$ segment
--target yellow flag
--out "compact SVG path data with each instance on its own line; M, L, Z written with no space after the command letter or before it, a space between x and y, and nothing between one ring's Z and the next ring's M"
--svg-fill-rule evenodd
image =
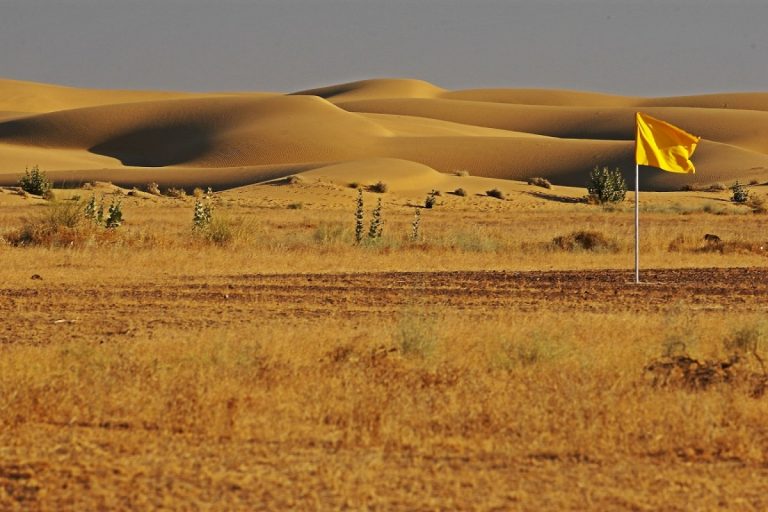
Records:
M690 159L696 148L701 138L692 135L675 126L642 113L636 113L637 126L636 143L636 163L640 165L647 165L671 172L682 173L695 173L695 168Z

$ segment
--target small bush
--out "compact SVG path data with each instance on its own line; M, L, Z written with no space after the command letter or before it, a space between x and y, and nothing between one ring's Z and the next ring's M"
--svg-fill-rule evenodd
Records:
M161 192L159 186L156 182L152 182L148 184L147 183L146 190L147 192L153 195L157 195L157 196L161 195Z
M195 187L192 194L194 198L199 199L200 199L204 196L205 192L202 188L198 187Z
M358 188L358 196L356 201L355 220L355 241L358 245L363 241L364 226L364 207L363 190Z
M42 196L53 187L44 172L39 170L39 166L35 165L30 169L25 169L25 175L19 179L19 185L24 192L35 195Z
M318 243L323 244L332 244L342 242L348 242L350 238L350 234L343 224L339 223L331 223L321 222L315 230L313 234L313 240Z
M533 177L528 179L527 184L540 187L547 189L551 189L552 185L550 181L544 178L540 177Z
M352 182L348 184L349 188L355 189L359 189L361 186L359 182Z
M459 177L466 177L470 176L470 175L469 171L463 170L459 170L455 172L455 175Z
M395 337L402 356L421 359L428 359L434 354L437 344L437 336L434 320L422 314L407 314L398 324Z
M463 197L467 196L467 192L465 189L461 188L457 188L453 193L455 195Z
M409 235L409 241L414 242L420 241L421 237L420 229L421 217L421 209L416 207L415 211L414 218L411 225L411 231Z
M121 225L123 220L123 216L121 206L121 201L118 199L117 201L113 201L109 207L107 217L105 221L105 227L108 229L117 229Z
M67 203L55 203L47 207L46 211L36 218L25 219L21 228L8 234L6 238L11 245L15 246L38 245L57 247L72 246L80 246L91 236L93 227L84 222L83 206L79 203L65 202Z
M505 199L505 195L504 194L501 190L497 189L492 189L485 192L487 196L499 199Z
M219 246L226 246L231 244L236 237L234 228L228 220L219 218L212 219L205 232L205 237L212 243Z
M761 214L768 213L768 206L766 203L766 197L758 195L754 193L751 193L747 202L747 206L748 206L752 209L754 213Z
M589 183L587 187L590 199L598 204L615 203L623 201L626 195L627 187L619 169L611 170L607 167L600 168L596 166L591 172L589 178Z
M424 207L429 209L433 208L436 203L436 198L440 195L439 191L433 189L426 197Z
M618 244L614 241L610 240L601 233L589 231L577 231L568 235L555 237L552 241L552 247L560 250L571 251L614 252L618 251Z
M186 198L187 194L185 189L183 188L179 188L171 187L167 189L166 194L169 197L173 198L182 199Z
M388 190L388 185L385 183L381 181L369 186L368 189L370 192L381 193L386 193Z
M287 205L287 209L296 210L303 209L303 203L301 202L297 202L295 203L291 203Z
M724 347L727 351L735 353L747 354L751 353L754 354L759 352L761 340L764 336L762 326L758 325L745 325L736 329L729 338L724 341Z
M742 204L747 202L750 196L749 192L745 186L739 183L738 179L731 188L732 192L731 201L737 203Z
M749 183L750 186L755 186L759 185L759 180L755 179L751 179Z
M369 228L368 234L368 238L371 240L380 239L382 235L383 231L382 206L381 199L379 199L377 205L372 212L372 216Z
M195 200L195 203L193 211L193 230L204 230L210 227L213 217L212 190L209 188L207 192Z

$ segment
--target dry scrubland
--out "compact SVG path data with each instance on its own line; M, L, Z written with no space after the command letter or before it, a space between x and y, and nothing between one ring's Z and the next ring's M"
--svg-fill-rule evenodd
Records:
M511 89L450 91L416 80L372 80L289 94L97 91L0 79L0 312L6 320L0 327L0 510L313 510L569 510L768 510L768 399L765 395L768 216L729 201L730 191L708 190L715 183L754 182L750 193L765 200L768 177L768 93L753 93L664 98L632 98L580 92ZM694 177L643 169L643 286L632 285L632 199L608 209L582 202L589 170L598 165L632 171L634 116L639 109L702 136ZM382 180L386 193L364 192L366 216L382 198L383 237L355 245L353 182L368 190ZM194 198L172 198L144 192L151 181L162 187L214 187L214 221L205 229L192 230ZM109 231L81 218L86 200L122 200L125 224ZM11 190L25 168L38 164L57 185L52 202ZM441 190L434 208L421 210L420 237L411 241L413 216L431 189ZM537 175L555 184L551 190L525 183ZM719 235L721 242L704 242L704 234Z
M354 246L355 189L308 179L216 193L214 214L226 236L212 240L191 230L193 200L121 193L126 223L110 235L82 227L48 236L41 247L0 245L0 309L7 320L0 332L0 508L13 510L90 509L436 509L765 510L768 397L759 396L762 371L752 349L765 356L768 274L762 249L768 217L728 203L728 192L647 194L643 214L643 255L648 285L632 286L632 214L630 202L608 209L570 201L585 191L506 183L506 199L442 194L433 210L422 209L420 241L408 241L417 197L365 192L366 215L382 197L385 233L378 242ZM56 190L56 205L5 190L0 195L0 225L6 239L64 207L105 193L107 204L117 189L106 183L91 189ZM645 366L684 353L704 363L742 355L732 368L644 372ZM579 229L601 233L610 245L596 251L556 247L551 240ZM724 244L714 249L703 242L704 233L718 233Z

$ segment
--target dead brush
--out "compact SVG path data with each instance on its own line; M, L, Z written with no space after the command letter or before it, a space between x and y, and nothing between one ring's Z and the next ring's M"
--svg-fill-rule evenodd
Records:
M550 245L554 249L573 252L578 251L605 252L617 252L619 249L618 243L610 239L600 232L590 231L577 231L567 235L554 237Z
M736 353L728 359L723 361L716 360L706 361L695 359L686 354L678 354L657 359L652 361L644 367L644 373L654 387L677 387L692 390L701 390L706 389L716 384L732 382L734 378L733 369L734 365L739 362L740 358Z
M681 351L675 353L668 349L663 357L652 360L643 369L645 377L654 388L678 388L693 391L705 390L719 384L738 385L746 386L750 397L761 398L768 390L768 372L758 349L761 334L758 328L747 326L736 331L724 343L724 348L732 354L724 359L700 360L692 357L686 352L684 343ZM760 371L751 370L748 363L752 358L758 363Z

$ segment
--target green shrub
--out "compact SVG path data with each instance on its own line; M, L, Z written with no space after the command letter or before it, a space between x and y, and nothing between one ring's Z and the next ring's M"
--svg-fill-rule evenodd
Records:
M48 179L45 172L39 170L39 166L35 165L31 169L25 169L25 175L19 179L19 185L22 190L30 194L42 196L52 188L52 184Z
M596 167L590 173L590 180L587 187L590 199L595 202L600 204L611 203L617 203L623 201L626 195L627 189L626 183L618 168L611 170L607 167L602 168Z
M193 211L193 230L203 230L209 227L213 219L212 191L209 187L207 191L196 198Z
M363 190L358 188L358 196L356 201L355 220L355 241L358 245L363 241L364 226L364 209Z
M381 238L383 231L382 206L381 199L379 199L376 207L374 208L368 234L368 238L372 240L379 239Z
M413 242L418 242L421 238L420 230L421 214L421 208L416 208L413 221L411 225L411 232L409 236L409 240Z
M105 227L108 229L117 229L121 225L123 220L123 216L121 206L121 202L118 198L118 200L113 200L112 204L109 206L108 211L107 217L105 221Z
M738 180L731 186L732 194L731 201L737 203L742 204L747 202L749 198L750 194L746 186L740 184Z
M433 189L426 197L424 207L430 209L436 204L436 198L440 195L439 191Z

